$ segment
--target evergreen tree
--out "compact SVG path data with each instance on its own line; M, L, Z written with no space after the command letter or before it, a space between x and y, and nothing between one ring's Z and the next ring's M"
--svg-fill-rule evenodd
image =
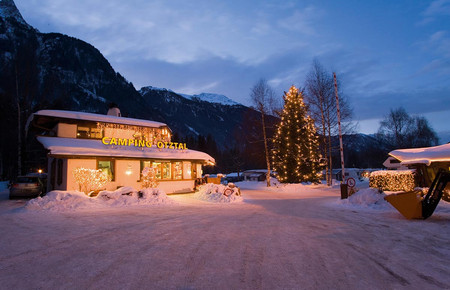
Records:
M274 170L278 173L280 182L289 183L296 183L308 181L317 183L320 179L320 159L318 138L316 132L314 121L308 114L307 108L303 101L302 93L293 85L283 97L284 101L284 107L281 113L281 121L275 134L273 155L272 157Z

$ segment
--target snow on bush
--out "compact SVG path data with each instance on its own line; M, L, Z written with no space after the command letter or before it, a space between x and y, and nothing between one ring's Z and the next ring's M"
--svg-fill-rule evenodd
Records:
M383 171L375 171L370 174L369 182L369 186L373 188L380 188L384 191L412 191L416 187L415 170L385 170Z
M231 203L242 202L243 199L240 193L240 189L229 182L227 186L221 184L217 184L207 183L209 184L202 185L197 193L194 194L194 197L198 199L210 202L219 203Z
M142 187L145 188L157 188L158 184L158 181L156 177L156 169L152 167L145 167L142 171L141 175L142 177Z
M365 188L367 189L362 189L353 194L347 199L342 200L341 203L344 204L355 205L365 207L380 208L389 208L388 202L384 200L385 194L380 192L376 189L372 188Z
M61 211L84 208L103 207L118 207L132 205L152 205L171 204L175 203L172 199L167 196L164 191L156 188L149 188L138 191L135 190L131 187L123 187L113 191L102 191L94 198L89 197L82 192L76 191L52 191L48 193L43 197L39 197L28 201L24 208L38 210L44 209L47 210Z
M76 182L79 186L79 190L84 192L84 193L89 195L92 191L96 191L102 189L110 180L107 174L100 169L96 170L87 168L75 168L73 171L73 175Z

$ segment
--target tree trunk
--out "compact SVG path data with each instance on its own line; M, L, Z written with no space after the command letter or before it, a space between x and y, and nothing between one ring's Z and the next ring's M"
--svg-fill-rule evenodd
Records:
M329 182L330 187L332 184L332 163L333 165L332 158L332 152L331 135L331 131L329 127L328 134L328 146L329 164L330 169ZM327 183L328 185L328 182Z
M271 186L270 181L270 160L269 156L267 140L265 123L264 114L265 113L261 112L262 122L263 132L263 136L264 142L267 167L266 179L267 183L267 187L269 187Z
M18 167L17 174L20 175L22 174L22 148L21 127L21 117L20 102L19 89L18 80L17 61L16 63L15 69L16 89L16 94L17 114L17 124L18 128L17 133L17 139L18 143L17 148L18 151L17 162Z
M328 158L328 147L326 135L326 131L325 118L323 109L321 109L321 113L322 129L323 135L322 133L323 145L323 149L324 157L327 161L326 165L326 169L325 176L327 184L329 187L331 185L330 180L331 172L330 165Z

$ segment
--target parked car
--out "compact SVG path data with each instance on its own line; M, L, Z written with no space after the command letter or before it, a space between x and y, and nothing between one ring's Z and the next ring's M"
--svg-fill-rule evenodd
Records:
M43 180L37 176L18 176L16 181L11 184L9 197L10 199L17 198L29 198L27 197L33 198L45 194L45 188Z

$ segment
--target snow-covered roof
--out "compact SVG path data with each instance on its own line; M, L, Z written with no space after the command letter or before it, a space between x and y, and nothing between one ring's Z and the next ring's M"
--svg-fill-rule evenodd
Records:
M401 149L390 151L389 155L399 160L402 165L417 164L425 164L428 166L433 162L450 162L450 144L446 144L432 147L417 148L407 149Z
M84 156L97 156L139 158L164 159L189 160L196 160L207 161L215 163L215 159L206 153L188 149L160 149L153 145L151 148L143 147L108 145L103 144L101 140L67 138L38 136L37 139L46 149L50 150L50 154L57 155Z
M120 117L115 116L98 114L82 112L73 111L57 110L41 110L33 114L33 116L44 116L71 119L90 121L110 123L130 125L148 127L161 127L168 126L164 123L153 121L139 119Z

